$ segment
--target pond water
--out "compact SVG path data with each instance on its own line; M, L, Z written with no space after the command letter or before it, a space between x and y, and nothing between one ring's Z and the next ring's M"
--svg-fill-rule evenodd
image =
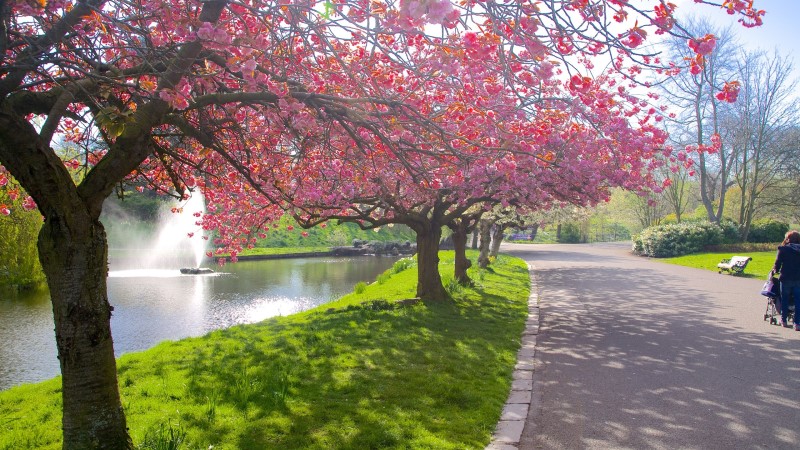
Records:
M220 272L207 275L182 275L178 269L126 269L116 270L112 261L108 282L109 301L115 307L111 323L116 355L149 348L161 341L201 335L213 330L238 324L258 322L270 317L303 311L336 299L352 290L354 285L360 281L370 282L395 262L398 258L369 256L348 258L306 258L240 262L217 268ZM51 306L47 292L41 292L0 298L0 391L21 383L40 381L56 376L59 372Z

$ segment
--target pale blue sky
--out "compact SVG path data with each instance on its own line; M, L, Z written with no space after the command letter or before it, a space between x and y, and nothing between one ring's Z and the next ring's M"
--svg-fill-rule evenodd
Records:
M737 18L729 15L713 6L703 5L697 5L691 0L670 0L678 6L677 13L679 18L684 14L692 12L714 20L719 25L735 24L733 28L739 37L740 42L753 49L758 48L771 52L776 47L782 55L792 58L795 66L795 72L800 73L798 66L800 59L800 0L755 0L755 6L766 11L764 18L764 26L752 28L746 28L736 22Z

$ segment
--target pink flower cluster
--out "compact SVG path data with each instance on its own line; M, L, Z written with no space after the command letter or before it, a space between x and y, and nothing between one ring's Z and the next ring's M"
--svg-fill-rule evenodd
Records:
M449 0L400 0L400 17L415 23L423 22L451 26L455 24L460 17L460 13L452 5Z

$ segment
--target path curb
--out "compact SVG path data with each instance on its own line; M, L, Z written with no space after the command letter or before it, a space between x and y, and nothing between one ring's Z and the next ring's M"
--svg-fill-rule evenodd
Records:
M528 267L531 286L531 291L528 301L528 316L521 340L521 347L517 355L517 361L513 375L511 391L502 412L501 417L494 432L490 443L484 450L517 450L523 431L532 400L534 363L537 337L539 331L540 317L538 287L534 273L534 266L529 264Z

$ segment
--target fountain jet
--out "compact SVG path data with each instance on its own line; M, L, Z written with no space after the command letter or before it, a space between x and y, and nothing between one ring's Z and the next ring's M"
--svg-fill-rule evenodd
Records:
M186 201L173 206L170 212L166 212L162 220L159 224L159 230L155 242L155 246L147 251L148 255L143 263L146 268L171 268L182 267L179 272L192 275L213 273L213 270L200 267L206 252L206 240L201 236L202 232L198 223L206 209L203 197L199 190L194 190Z

